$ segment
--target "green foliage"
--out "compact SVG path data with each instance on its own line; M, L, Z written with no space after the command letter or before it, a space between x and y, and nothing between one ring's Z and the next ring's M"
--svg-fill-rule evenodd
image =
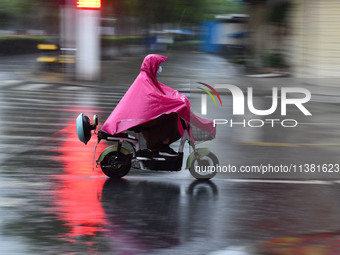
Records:
M0 26L4 26L12 21L18 16L21 11L20 9L19 11L18 1L16 0L2 0L0 6Z
M230 62L234 64L241 65L247 64L246 63L246 59L242 58L232 58L228 60L230 61Z
M281 53L271 53L263 57L263 62L265 67L276 67L274 68L285 67L286 65L286 63L284 57Z
M217 14L240 13L245 13L245 4L234 0L138 0L102 0L102 14L106 17L113 17L118 19L115 24L118 34L128 34L124 31L129 31L129 27L138 27L147 29L155 25L162 24L173 24L179 27L187 25L194 25L205 20L213 20ZM15 29L19 30L32 29L38 29L46 31L49 33L56 33L59 28L58 22L59 20L59 4L62 0L0 0L0 29Z
M242 2L227 0L148 0L103 0L103 4L104 8L112 8L116 17L133 16L137 17L145 23L148 24L175 23L196 23L205 20L213 20L217 14L244 13L246 12L246 5Z
M0 55L6 55L25 54L34 53L38 52L37 45L46 41L46 37L42 37L34 36L36 37L22 36L0 36Z
M108 47L117 46L136 45L142 44L143 42L143 37L139 36L103 36L101 39L101 45L103 48Z
M204 19L207 20L214 20L216 15L221 14L245 14L247 11L246 4L242 2L226 0L206 0L205 3L206 7L204 13Z
M284 24L286 21L288 13L291 7L291 3L287 2L285 2L278 4L274 5L268 10L267 17L267 22L272 23L270 24L280 25Z
M50 25L52 21L59 17L58 16L59 8L58 10L59 2L57 1L35 0L1 0L0 7L0 28L9 28L14 27L18 28L23 29L27 26L34 25L36 30L38 25L42 26L45 23Z

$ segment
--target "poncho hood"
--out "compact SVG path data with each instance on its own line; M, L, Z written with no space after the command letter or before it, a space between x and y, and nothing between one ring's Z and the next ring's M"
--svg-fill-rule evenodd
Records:
M144 59L141 68L141 72L145 72L152 80L155 86L164 94L165 94L156 78L156 73L161 63L165 62L167 59L167 57L155 54L149 54L151 55L147 55Z

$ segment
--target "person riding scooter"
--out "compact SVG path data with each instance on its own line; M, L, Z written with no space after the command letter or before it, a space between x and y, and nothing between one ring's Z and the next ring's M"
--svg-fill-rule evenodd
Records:
M168 146L181 137L179 126L180 118L189 123L194 116L194 121L196 120L208 130L215 134L215 129L212 125L211 121L203 123L201 123L201 119L194 115L190 112L190 103L187 97L176 90L158 81L157 76L162 70L161 64L167 60L167 57L155 54L150 54L145 57L142 63L140 73L103 125L101 130L112 135L121 133L132 128L136 129L140 129L145 139L148 150L138 151L136 156L152 157L156 155L171 156L177 156L178 154Z
M187 158L185 166L196 179L210 179L216 175L216 171L212 170L200 172L201 167L216 166L220 163L215 154L211 152L209 148L202 148L196 147L195 142L212 140L217 133L212 121L198 117L190 109L190 103L187 97L157 80L157 75L161 72L160 64L166 61L167 57L154 54L145 57L139 74L128 90L104 123L101 129L96 133L98 138L95 150L100 141L105 140L114 144L104 149L96 161L97 165L101 167L103 173L111 178L121 178L128 174L132 167L143 170L166 171L181 171L183 164L184 146L187 142L192 150ZM91 138L91 131L96 130L98 123L98 117L94 115L92 124L87 116L81 113L76 120L76 127L79 140L86 144ZM178 153L171 149L169 145L180 138ZM147 149L141 144L140 133L142 133L146 141Z

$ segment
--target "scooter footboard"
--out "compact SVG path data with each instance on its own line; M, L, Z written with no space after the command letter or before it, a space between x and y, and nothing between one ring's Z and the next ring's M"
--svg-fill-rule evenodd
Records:
M145 161L143 162L145 167L151 170L160 171L179 171L182 169L183 153L179 153L179 155L175 157L162 156L163 159L164 157L164 160L153 160Z

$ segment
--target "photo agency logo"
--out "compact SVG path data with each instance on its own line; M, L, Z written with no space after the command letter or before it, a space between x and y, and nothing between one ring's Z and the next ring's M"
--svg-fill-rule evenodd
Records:
M296 127L298 123L297 119L287 118L287 107L295 107L305 116L312 116L312 115L305 105L310 101L311 97L310 91L304 88L296 87L283 87L281 88L273 87L271 96L272 100L270 108L266 109L257 109L254 105L254 93L252 87L248 87L246 95L238 86L230 84L216 84L212 86L205 83L199 82L205 88L197 87L206 93L201 95L201 114L206 116L208 112L207 101L207 94L212 99L215 105L218 105L213 93L214 93L220 103L220 106L223 106L220 95L216 89L217 89L221 92L231 93L232 99L232 116L245 116L246 105L250 113L256 116L261 116L261 118L235 120L233 119L227 119L223 118L213 119L214 126L221 125L228 125L231 127L239 126L248 127L262 127L265 125L269 125L272 127L279 125L283 127ZM280 116L283 118L270 118L269 116L277 111L278 107L280 107Z
M201 114L203 115L207 115L207 95L209 95L213 101L216 106L217 104L217 103L214 97L211 92L213 92L217 97L219 101L221 106L222 106L222 102L220 97L217 91L211 86L205 83L199 82L198 83L202 85L203 85L211 90L210 91L206 89L201 87L196 87L199 89L200 89L206 93L201 95Z

